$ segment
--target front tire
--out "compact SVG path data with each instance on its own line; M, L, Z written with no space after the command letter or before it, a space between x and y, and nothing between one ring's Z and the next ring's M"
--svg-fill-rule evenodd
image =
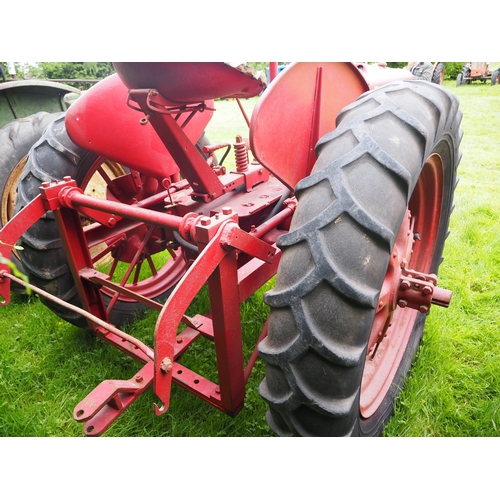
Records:
M491 80L491 84L494 85L498 85L500 82L500 68L492 73Z
M317 161L312 173L296 186L298 205L288 234L281 237L278 243L283 251L274 289L266 294L265 301L271 307L268 335L258 348L266 366L266 376L258 390L269 405L267 421L277 434L285 436L379 436L392 413L394 400L400 390L422 337L425 315L412 309L398 307L395 303L399 282L393 279L403 262L423 273L436 273L441 260L452 208L461 135L458 99L442 88L429 82L393 83L365 94L339 114L336 130L322 138L316 147Z

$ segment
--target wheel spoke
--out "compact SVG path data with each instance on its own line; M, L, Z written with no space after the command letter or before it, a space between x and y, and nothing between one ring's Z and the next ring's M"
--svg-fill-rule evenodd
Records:
M146 257L146 259L148 263L153 276L155 276L159 273L158 272L150 255L148 254Z
M136 285L142 263L142 258L145 248L148 243L155 228L152 224L148 229L147 233L136 252L121 281L120 286L124 287L130 277L135 267L136 271L132 282ZM115 292L112 297L110 304L108 306L107 311L109 315L119 297L119 292Z

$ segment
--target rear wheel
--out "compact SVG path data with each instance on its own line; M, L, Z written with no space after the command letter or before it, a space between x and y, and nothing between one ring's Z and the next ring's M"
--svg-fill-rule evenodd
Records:
M49 127L39 143L32 149L24 172L19 182L16 212L20 210L38 194L41 183L45 181L61 180L65 176L71 176L87 195L103 198L110 198L125 203L134 203L139 197L136 190L136 183L124 178L127 170L122 166L76 146L67 135L63 115ZM165 250L164 237L153 227L140 224L110 238L105 235L89 244L94 266L112 277L112 281L127 287L132 287L134 292L154 300L163 300L186 270L186 263L178 249ZM81 305L53 215L50 211L23 235L21 242L24 249L20 256L26 273L32 283L61 299L77 306ZM145 308L141 303L102 287L102 291L111 323L120 326L130 321ZM69 322L82 327L87 325L83 317L42 297L42 301L59 316ZM142 179L140 195L144 198L155 193L161 188L157 180L148 177ZM113 179L123 178L124 182L113 188ZM157 262L152 256L155 252L162 255Z
M40 139L46 127L60 115L43 112L12 121L0 129L0 229L14 216L14 209L17 196L17 184L24 168L30 148ZM22 266L16 254L12 258L19 270L23 272ZM12 289L20 293L24 293L24 288L12 283Z
M500 82L500 68L492 73L491 80L491 84L494 85L498 85Z
M457 76L456 82L456 86L461 86L463 82L463 74L461 73L460 72Z
M364 436L380 435L393 410L393 403L408 372L422 335L426 314L403 306L399 296L403 270L417 270L417 275L435 273L440 263L451 212L459 154L461 116L456 98L441 87L425 82L408 82L389 85L368 93L339 113L337 129L320 140L316 150L318 158L312 174L297 184L298 207L289 232L278 241L283 253L277 275L275 289L265 295L265 300L271 308L268 335L258 348L266 364L266 375L259 392L269 404L268 423L279 435Z
M440 85L442 84L444 80L445 70L444 64L441 62L439 62L434 69L431 81L436 84Z

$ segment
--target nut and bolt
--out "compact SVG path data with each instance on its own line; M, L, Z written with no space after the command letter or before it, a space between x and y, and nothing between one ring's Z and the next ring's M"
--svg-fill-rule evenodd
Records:
M139 383L141 383L143 380L143 376L139 374L135 376L135 381Z
M425 296L426 295L432 294L433 291L431 286L427 285L423 287L422 292Z
M399 300L398 302L398 306L402 308L404 308L408 306L407 301L403 300Z
M160 367L161 371L166 374L172 371L173 367L173 363L171 359L168 357L167 357L163 359L161 364Z
M407 290L411 287L411 283L407 280L402 280L400 284L400 288L403 290Z
M206 226L210 225L211 221L212 220L208 217L204 217L202 218L201 218L200 222L202 226Z
M232 211L231 207L225 206L223 207L222 208L222 214L225 215L229 215L233 212Z

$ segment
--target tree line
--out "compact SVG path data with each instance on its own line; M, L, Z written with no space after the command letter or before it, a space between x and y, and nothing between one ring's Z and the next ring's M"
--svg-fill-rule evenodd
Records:
M16 70L16 77L19 79L40 78L38 79L75 80L100 80L114 73L114 69L111 63L107 62L38 62L36 63L14 63ZM456 80L457 75L461 72L464 62L445 62L445 79ZM265 70L269 63L265 62L249 62L247 64L257 70ZM404 67L409 63L405 62L386 62L389 67ZM1 61L0 64L7 78L9 78L7 63ZM83 83L80 85L87 89L91 84L86 84ZM280 61L279 65L286 64Z

